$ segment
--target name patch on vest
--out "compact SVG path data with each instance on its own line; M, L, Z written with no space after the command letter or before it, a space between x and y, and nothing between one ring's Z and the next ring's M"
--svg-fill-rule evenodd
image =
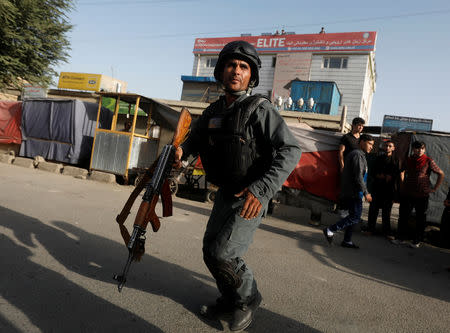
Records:
M222 126L222 124L223 118L211 118L209 121L208 128L210 129L214 129L221 128Z

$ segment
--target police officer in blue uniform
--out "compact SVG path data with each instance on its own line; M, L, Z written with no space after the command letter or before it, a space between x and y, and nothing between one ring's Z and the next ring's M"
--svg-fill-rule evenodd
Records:
M254 313L262 301L252 271L242 258L247 251L253 239L253 235L266 213L269 201L280 188L300 159L301 149L279 113L266 98L260 95L251 96L251 90L258 85L261 62L255 48L249 43L239 40L228 43L221 51L213 74L217 81L222 84L225 94L207 108L193 126L189 139L177 149L175 158L176 164L190 155L200 155L206 174L206 179L219 187L203 240L203 252L204 262L215 279L221 295L214 304L202 307L202 314L215 317L227 312L232 313L231 331L241 331L251 324Z

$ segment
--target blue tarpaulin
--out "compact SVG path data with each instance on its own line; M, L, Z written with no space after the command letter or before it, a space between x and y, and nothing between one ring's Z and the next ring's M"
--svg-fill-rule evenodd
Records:
M56 161L83 166L87 166L89 162L91 153L97 118L98 104L78 100L32 99L23 101L21 130L22 134L22 142L19 154L21 156L34 158L36 156L41 156L48 160ZM100 124L100 128L109 128L112 120L112 112L105 108L101 111Z

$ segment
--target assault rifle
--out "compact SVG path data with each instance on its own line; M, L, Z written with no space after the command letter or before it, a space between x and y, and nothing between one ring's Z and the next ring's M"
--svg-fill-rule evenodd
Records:
M156 232L160 229L160 222L158 217L155 212L155 208L158 201L158 198L161 194L163 209L163 217L172 216L172 202L170 190L167 179L174 163L174 155L177 148L186 138L188 134L192 118L188 110L184 107L181 112L177 127L173 139L172 144L165 145L159 157L147 171L130 196L121 212L116 218L121 233L129 252L128 258L121 275L114 275L114 279L118 281L118 290L120 293L126 281L128 272L133 261L140 261L145 251L146 228L150 221L153 231ZM145 186L147 187L138 211L135 220L131 237L125 226L123 225L127 217L136 198Z

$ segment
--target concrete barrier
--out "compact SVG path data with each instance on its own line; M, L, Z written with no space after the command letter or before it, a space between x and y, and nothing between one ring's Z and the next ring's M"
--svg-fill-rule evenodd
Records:
M67 176L71 176L82 179L86 179L86 178L88 174L88 170L86 169L70 166L64 166L63 171L62 169L62 174Z
M13 164L17 166L19 166L27 168L35 168L34 164L34 160L32 159L21 157L16 157L14 160Z
M91 171L93 172L89 175L88 179L91 180L108 183L114 183L116 182L116 178L114 174L106 173L98 171Z
M37 168L39 164L39 163L44 162L46 162L44 158L44 157L38 155L34 157L34 166Z
M9 154L0 154L0 162L3 163L9 164L13 163L13 162L15 158L13 155Z
M43 161L45 162L40 161L38 164L37 168L44 171L55 173L61 173L61 171L63 167L63 165L58 163L47 162Z

